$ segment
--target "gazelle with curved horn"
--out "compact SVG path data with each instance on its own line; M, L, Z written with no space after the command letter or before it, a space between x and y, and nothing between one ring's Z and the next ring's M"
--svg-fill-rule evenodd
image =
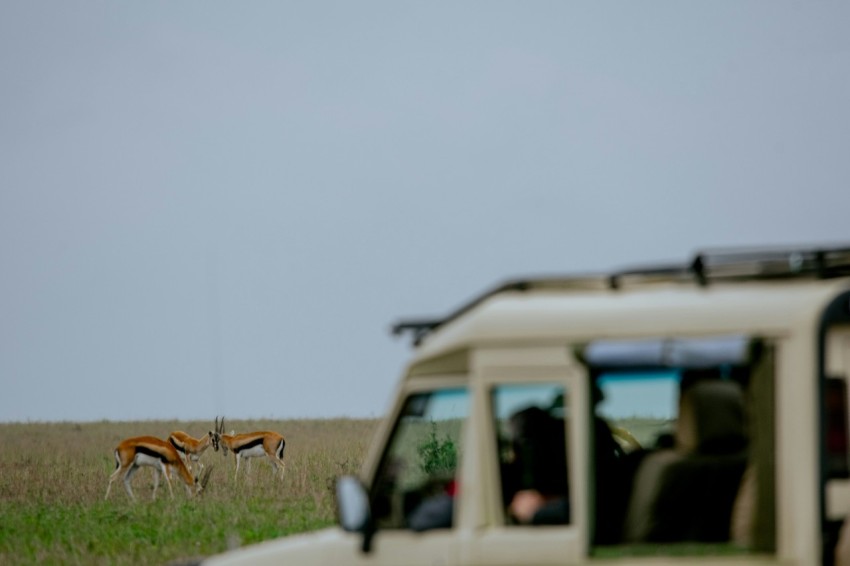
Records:
M285 465L283 461L284 450L286 442L283 436L275 432L265 431L229 435L224 433L224 417L220 420L216 416L216 428L212 440L215 450L221 448L226 456L229 450L234 452L236 463L235 480L238 476L241 458L252 458L266 456L275 470L279 471L281 480L285 472Z
M142 436L125 439L114 449L114 455L116 462L116 469L110 476L105 498L108 498L113 482L122 474L125 488L131 500L136 500L130 485L130 481L137 470L142 466L148 466L154 468L154 481L153 498L155 499L158 486L160 473L164 476L172 498L174 497L173 491L170 480L171 469L176 468L181 478L186 485L187 493L191 496L202 491L206 486L213 468L209 467L201 479L192 476L176 449L169 443L158 438L150 436Z
M213 445L212 439L214 433L210 431L205 435L200 438L196 438L183 431L174 431L169 436L168 440L176 449L183 459L190 471L192 470L192 462L197 463L199 467L199 471L203 471L204 465L200 459L203 452L211 446L217 451L218 447Z

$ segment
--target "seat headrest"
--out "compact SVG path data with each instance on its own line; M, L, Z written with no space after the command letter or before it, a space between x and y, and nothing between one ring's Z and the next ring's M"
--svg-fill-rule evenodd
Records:
M680 397L679 416L676 431L676 445L678 449L690 453L713 454L726 454L738 452L747 446L744 397L740 385L735 382L715 379L698 380L685 388Z

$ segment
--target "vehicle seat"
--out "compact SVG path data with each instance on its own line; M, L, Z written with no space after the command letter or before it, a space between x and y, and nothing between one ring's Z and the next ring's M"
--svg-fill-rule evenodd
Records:
M681 393L679 415L676 427L674 448L648 454L638 467L627 512L625 537L628 542L665 542L686 541L717 542L729 540L732 509L747 462L743 392L737 383L718 379L704 379L691 384Z

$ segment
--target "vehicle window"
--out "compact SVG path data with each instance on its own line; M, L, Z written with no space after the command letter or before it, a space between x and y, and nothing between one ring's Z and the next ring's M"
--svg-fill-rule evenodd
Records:
M840 377L827 377L825 384L824 392L825 398L824 402L826 429L826 437L825 441L827 461L827 475L829 479L850 477L850 467L848 467L848 428L847 397L847 385L844 379Z
M568 490L566 423L568 416L565 400L567 396L563 386L554 384L534 384L530 385L507 385L494 388L492 392L493 414L496 420L497 439L499 450L502 497L507 525L566 524L570 522L570 506Z
M824 455L824 520L822 526L825 544L824 563L846 564L850 559L850 492L850 420L848 416L848 378L850 374L850 328L845 325L834 325L829 331L824 341L825 351L822 407L824 412L822 426L822 448Z
M622 524L622 532L611 530L595 540L595 544L628 543L673 543L690 542L721 543L730 541L732 526L732 512L748 461L748 437L744 391L742 385L715 368L694 370L682 368L676 370L599 376L597 414L608 416L613 434L624 451L616 464L618 476L609 478L610 484L596 495L597 514L608 514ZM616 501L611 499L611 491L618 485L633 485L632 491L621 490ZM597 531L608 525L597 522Z
M447 389L408 396L395 427L376 479L373 495L373 514L379 528L407 528L418 531L452 527L454 509L454 496L457 489L457 474L462 452L462 427L468 415L469 397L466 389Z
M627 452L644 447L659 447L671 444L677 410L677 401L679 390L679 373L675 371L604 373L596 381L599 390L595 410L597 415L607 420L617 440Z
M662 339L620 344L607 343L593 351L600 366L590 365L595 423L594 492L592 503L594 555L604 557L611 551L620 556L629 546L639 553L648 545L653 553L666 554L685 547L698 554L750 550L775 552L774 465L774 346L768 342L740 336L694 338L687 341ZM618 446L613 459L600 450L600 421L604 421Z
M593 448L592 474L594 478L592 502L595 519L592 530L592 542L597 545L607 545L620 543L632 536L628 529L627 516L631 494L630 489L639 463L648 450L669 448L673 446L680 378L679 372L672 370L624 371L603 373L597 376L592 385L593 424L591 441Z

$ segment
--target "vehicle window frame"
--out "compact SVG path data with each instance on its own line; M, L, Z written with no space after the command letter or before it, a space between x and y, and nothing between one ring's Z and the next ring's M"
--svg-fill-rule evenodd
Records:
M552 393L556 393L554 399L561 397L562 422L564 438L564 456L569 452L569 440L567 436L571 427L569 422L570 416L569 406L570 392L566 385L559 381L537 381L531 382L525 381L491 385L490 389L491 403L491 414L495 428L496 436L495 440L499 467L500 467L499 486L503 493L505 489L505 476L503 466L508 463L503 460L503 454L506 449L502 444L502 440L511 440L511 432L507 432L507 437L503 438L505 426L512 427L504 421L510 421L519 412L532 407L543 408L542 406L534 402L530 396L523 400L523 405L513 407L510 412L510 416L494 414L500 399L505 400L501 395L514 395L518 392L532 394L536 388L541 392L545 389L551 389ZM503 519L506 525L513 527L532 526L542 526L538 524L527 523L527 525L510 519L505 511L508 503L503 501L501 506ZM563 472L567 487L569 483L569 467L565 459ZM567 521L558 525L568 525L573 521L571 516ZM512 452L523 449L520 447L508 449ZM569 502L570 494L568 488L565 497ZM509 392L510 389L526 391ZM559 486L556 491L561 491Z
M706 367L670 364L666 366L637 365L605 366L591 367L590 371L594 379L619 373L636 376L643 373L651 377L656 372L678 372L680 385L685 371L706 369L719 372L719 381L736 381L742 386L745 399L746 420L756 419L757 409L752 398L755 390L756 372L770 372L764 377L758 377L762 381L769 381L767 399L772 398L779 379L779 369L775 360L776 336L761 333L747 335L748 345L747 355L740 364L710 366ZM649 553L660 556L714 556L760 552L773 554L777 552L775 539L771 537L761 537L768 542L752 541L745 547L731 536L729 540L716 542L680 541L660 542L621 542L613 544L591 545L591 557L602 559L624 556L639 556ZM760 426L768 428L758 432L760 445L770 443L769 448L760 448L757 454L755 446L756 433L753 422L748 424L748 468L754 463L764 464L770 461L758 454L773 452L773 432L777 425L776 400L769 402L770 408L764 408L765 401L758 402L761 406L758 413L764 418L769 416L769 422ZM765 515L760 520L766 525L775 526L777 511L763 504L758 511ZM769 469L759 472L759 480L776 473L779 464L772 464ZM766 493L775 489L773 483L763 482L759 489ZM745 480L742 476L735 498L736 505ZM756 533L752 525L747 525L747 534L755 539ZM664 448L649 446L643 446L651 451ZM746 371L746 377L741 377L740 371ZM672 422L681 417L677 412ZM712 338L708 334L705 339Z
M486 445L481 455L487 478L488 491L485 495L486 527L476 541L479 560L489 563L509 563L513 555L513 547L521 548L533 539L541 550L541 557L550 555L544 548L550 548L554 564L568 560L580 560L588 556L589 547L588 528L588 495L578 487L587 484L590 478L586 464L589 452L588 433L589 406L588 378L585 368L566 357L564 364L537 364L505 366L496 365L480 369L477 376L476 397L476 411L480 411L482 427L480 434ZM557 525L508 525L502 503L497 430L492 399L494 387L517 384L530 385L535 383L560 385L570 394L571 400L565 403L570 413L570 424L566 427L568 471L568 488L571 498L571 520L569 524Z
M468 404L467 417L461 425L458 438L463 440L470 416L473 410L473 393L470 387L468 377L465 375L431 376L424 378L411 379L397 397L398 401L392 413L392 420L388 421L388 425L384 433L380 438L380 445L381 451L375 467L370 476L368 484L368 495L370 502L370 507L374 508L378 481L385 469L387 460L393 447L404 411L410 398L416 395L454 389L466 391ZM409 533L414 531L408 527L392 527L382 526L377 528L378 533ZM455 531L458 526L458 514L461 503L458 498L454 507L452 527L448 529L438 529L444 531ZM459 457L455 473L455 479L460 478L463 472L463 458Z

